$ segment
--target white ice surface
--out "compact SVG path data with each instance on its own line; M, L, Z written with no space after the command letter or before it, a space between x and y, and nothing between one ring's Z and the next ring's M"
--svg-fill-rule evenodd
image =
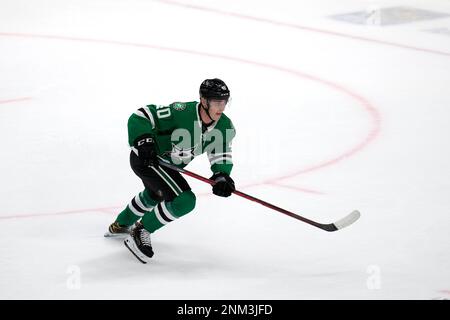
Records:
M315 1L306 7L297 1L225 1L183 1L198 6L194 8L157 1L120 0L114 1L0 0L0 288L0 299L105 299L430 299L450 296L450 151L450 36L425 32L433 28L450 28L449 18L385 27L354 25L329 19L330 15L364 10L375 1ZM240 190L312 219L329 224L356 209L362 213L361 220L343 230L330 234L236 196L224 199L210 195L209 186L187 178L199 198L194 212L153 234L155 257L151 264L141 265L117 239L103 239L105 229L142 186L129 167L126 124L129 115L140 105L196 100L198 87L203 78L222 77L232 89L233 101L227 113L236 126L233 178ZM403 5L450 13L449 1L379 1L380 6ZM206 156L193 161L187 168L206 176L210 174Z

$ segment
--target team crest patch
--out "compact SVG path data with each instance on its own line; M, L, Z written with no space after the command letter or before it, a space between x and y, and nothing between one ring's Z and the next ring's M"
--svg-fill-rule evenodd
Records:
M172 143L172 149L171 151L167 151L163 154L170 157L173 161L179 162L180 161L183 163L187 163L191 161L195 156L195 150L198 146L198 144L197 144L193 147L184 148Z
M178 111L182 111L186 108L186 104L178 102L174 102L176 103L173 103L173 108Z

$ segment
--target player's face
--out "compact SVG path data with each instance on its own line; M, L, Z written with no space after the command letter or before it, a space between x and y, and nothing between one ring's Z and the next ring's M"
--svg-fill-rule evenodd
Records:
M209 114L212 120L215 121L219 120L228 102L227 100L218 100L214 99L206 100L205 98L201 97L201 102L204 108L207 109L209 104Z
M209 100L209 113L212 119L215 121L219 120L226 106L227 102L226 100Z

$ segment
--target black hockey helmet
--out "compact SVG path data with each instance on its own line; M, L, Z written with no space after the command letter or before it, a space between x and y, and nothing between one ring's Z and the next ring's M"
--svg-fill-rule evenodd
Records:
M230 96L230 92L225 82L217 78L213 78L215 79L207 79L202 82L200 88L199 92L201 97L208 99L224 100L228 100Z

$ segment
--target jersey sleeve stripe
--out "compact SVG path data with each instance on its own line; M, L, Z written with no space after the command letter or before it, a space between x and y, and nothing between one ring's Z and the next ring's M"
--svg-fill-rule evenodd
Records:
M230 152L226 152L228 153L223 153L209 154L208 157L210 161L211 161L217 158L226 157L230 157L230 158L232 157L232 153Z
M210 161L211 166L212 165L215 164L219 162L222 162L233 163L232 160L232 158L228 156L223 156L225 157L220 157L214 160Z
M155 122L152 114L149 108L146 106L147 107L139 108L137 112L141 112L145 117L146 118L151 122L152 128L153 130L155 127ZM139 115L138 113L135 114Z
M143 118L147 118L148 119L143 112L139 109L137 110L133 113Z

